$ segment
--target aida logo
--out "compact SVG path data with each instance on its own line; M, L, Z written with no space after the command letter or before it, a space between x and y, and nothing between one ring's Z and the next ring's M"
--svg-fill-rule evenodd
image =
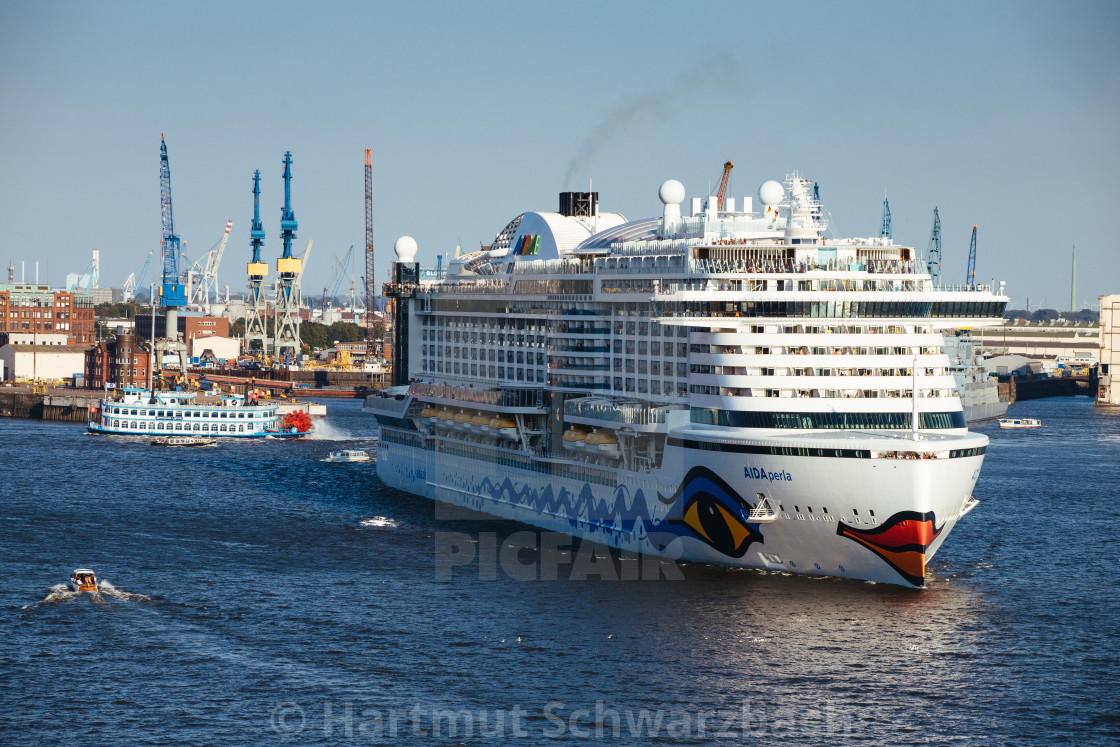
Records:
M767 470L748 466L744 468L745 478L750 479L766 480L770 482L779 481L792 481L792 477L789 473L784 471L774 472L768 472Z
M519 256L528 256L539 254L540 235L529 235L527 234L522 237L520 242L515 247L514 255Z

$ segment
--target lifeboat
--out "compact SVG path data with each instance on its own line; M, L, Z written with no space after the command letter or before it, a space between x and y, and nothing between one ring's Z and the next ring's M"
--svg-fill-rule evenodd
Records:
M567 430L563 433L563 446L565 450L580 450L587 435L587 431L577 427L574 427Z
M438 413L437 409L431 406L427 406L421 411L420 416L423 420L430 421L434 421Z
M470 427L471 431L480 434L485 434L488 429L488 425L491 419L489 415L480 413L471 418Z
M440 426L451 427L454 414L449 409L443 408L439 410L436 416L436 424Z
M72 589L76 592L98 592L98 583L92 570L80 568L73 571L70 577L69 582Z
M497 432L498 436L506 440L514 441L518 440L518 432L516 422L508 417L498 416L491 419L488 427L492 430Z
M592 452L613 458L619 457L619 449L616 437L608 431L595 430L584 438L584 444L586 449Z
M472 418L471 413L466 411L461 410L452 417L453 429L460 431L469 431Z

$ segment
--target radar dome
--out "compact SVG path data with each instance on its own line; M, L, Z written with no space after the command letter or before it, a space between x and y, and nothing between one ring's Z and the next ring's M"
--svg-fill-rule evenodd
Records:
M408 263L414 262L418 247L417 242L411 237L406 235L398 238L394 245L394 250L398 261Z
M686 194L685 189L682 183L673 179L665 181L660 187L658 195L663 204L679 204L684 201Z
M763 183L760 187L758 193L760 202L764 205L771 206L775 206L780 204L785 194L783 186L778 181L770 180Z

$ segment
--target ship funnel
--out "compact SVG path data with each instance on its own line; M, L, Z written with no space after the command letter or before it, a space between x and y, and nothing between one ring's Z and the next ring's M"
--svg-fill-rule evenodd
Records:
M598 192L560 192L559 197L559 213L566 217L594 217L598 215Z

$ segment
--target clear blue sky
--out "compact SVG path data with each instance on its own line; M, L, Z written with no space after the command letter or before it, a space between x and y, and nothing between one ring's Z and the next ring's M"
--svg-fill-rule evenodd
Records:
M398 235L415 236L425 265L460 241L467 250L489 242L508 220L524 210L555 210L558 191L594 183L603 207L636 218L659 214L657 187L667 178L681 179L691 197L706 194L728 159L735 162L730 193L753 196L761 182L797 170L817 182L841 235L878 235L884 191L890 198L896 241L926 248L934 205L941 209L946 279L963 282L972 224L979 224L978 279L1005 279L1014 305L1069 307L1070 245L1078 244L1078 301L1120 291L1117 232L1120 101L1120 5L1110 2L817 3L685 2L447 3L309 2L0 2L0 264L41 261L40 277L56 284L87 266L91 247L102 249L102 286L119 285L157 247L161 233L158 177L160 132L167 134L177 228L191 256L201 255L218 241L228 218L235 220L219 279L238 291L244 288L253 169L261 169L266 256L278 257L283 153L292 151L298 252L315 239L304 295L321 295L335 257L364 244L363 148L374 150L374 203L378 274L383 279Z

